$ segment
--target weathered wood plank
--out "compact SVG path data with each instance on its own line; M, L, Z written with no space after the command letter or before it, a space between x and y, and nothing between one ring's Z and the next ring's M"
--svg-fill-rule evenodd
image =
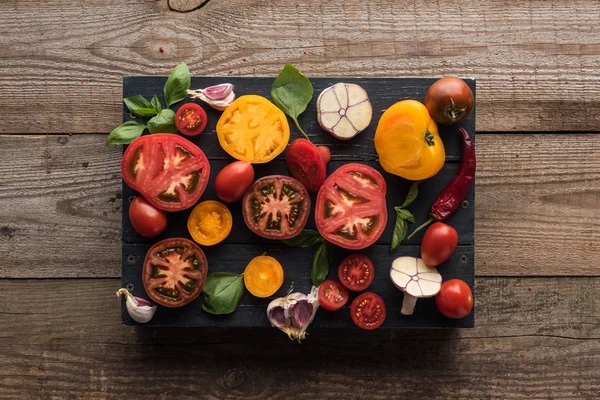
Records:
M600 4L596 1L457 1L445 0L434 3L422 0L414 0L400 7L392 0L368 2L358 0L301 2L286 0L248 3L244 0L211 2L197 11L182 13L170 11L166 1L85 0L36 2L0 1L0 98L12 100L4 105L1 133L108 132L120 122L122 76L136 74L166 75L177 62L186 61L195 75L234 75L275 76L285 62L294 63L309 76L437 76L455 74L474 77L478 80L478 131L575 131L596 130L600 122L600 114L593 112L600 104L600 95L595 86L598 76L600 31L596 29L600 14ZM23 108L30 109L27 121L23 121Z
M600 135L565 134L561 135L479 135L476 144L478 159L475 242L475 263L477 276L515 275L600 275L600 223L595 216L600 206ZM0 165L0 253L4 262L0 263L0 277L120 277L121 187L119 168L121 153L119 148L105 148L103 135L43 136L10 136L0 136L0 160L11 160Z
M332 330L311 329L307 341L298 345L273 328L244 330L129 328L119 325L119 302L114 295L120 282L114 280L0 280L0 299L3 330L0 336L0 398L79 398L94 399L117 398L189 398L334 399L443 398L506 399L529 398L593 399L600 390L600 317L597 312L600 306L600 278L481 278L476 280L477 329L469 330L381 330L365 332L358 329Z

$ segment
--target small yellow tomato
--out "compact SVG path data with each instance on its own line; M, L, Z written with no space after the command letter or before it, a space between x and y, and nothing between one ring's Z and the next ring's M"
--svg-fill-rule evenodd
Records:
M223 203L213 200L209 200L200 203L193 209L188 219L187 225L191 236L197 243L207 246L211 246L222 242L230 233L232 229L232 216L229 210Z
M271 296L276 293L278 289L282 286L284 278L284 272L280 263L274 258L270 256L263 255L253 258L247 266L243 274L245 286L251 294L257 297L264 298Z

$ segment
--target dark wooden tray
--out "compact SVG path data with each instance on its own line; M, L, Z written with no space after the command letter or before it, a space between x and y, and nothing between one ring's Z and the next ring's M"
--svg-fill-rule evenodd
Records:
M420 256L419 246L422 234L402 244L392 255L388 250L396 216L393 206L403 202L411 182L384 172L378 163L373 141L376 125L383 111L401 99L416 99L422 101L428 88L435 80L427 78L310 78L315 90L314 99L300 118L300 123L315 144L326 144L332 152L332 159L328 167L328 174L346 162L359 162L372 166L382 173L388 185L387 200L389 217L386 229L378 242L362 252L373 260L375 267L375 279L368 290L379 294L387 305L387 318L382 327L396 328L415 327L474 327L474 312L464 319L454 320L443 317L436 309L433 298L418 300L414 315L407 317L400 314L403 293L390 282L389 271L392 261L398 256ZM258 237L247 228L241 216L241 201L229 206L233 215L234 228L230 236L221 244L211 247L203 247L209 262L209 272L222 271L241 273L252 258L266 251L280 261L285 271L285 283L274 297L284 296L293 282L295 291L309 293L311 286L310 272L314 249L289 248L279 242ZM321 129L316 120L315 102L320 90L338 82L357 83L366 90L373 105L373 119L369 128L350 141L340 141ZM159 307L153 320L147 325L158 326L221 327L264 327L269 325L266 315L266 307L271 299L257 299L246 292L235 312L231 315L215 316L202 311L201 296L189 305L175 309ZM133 230L128 217L129 201L136 193L123 183L122 286L132 288L133 294L147 298L141 280L142 264L147 251L156 241L169 237L190 237L186 225L191 209L168 215L168 228L157 238L149 240L141 237ZM456 228L459 234L459 245L451 259L438 268L444 279L459 278L467 282L473 290L474 277L474 185L464 204L446 222ZM419 196L410 208L417 221L409 228L409 232L427 219L430 206L439 193L454 176L459 166L461 145L457 127L446 127L440 125L439 129L446 148L446 163L440 173L421 184ZM234 160L219 146L215 130L220 113L203 104L209 119L206 130L197 137L191 138L205 153L211 162L211 178L201 200L217 199L213 188L214 178L221 168ZM270 98L270 89L274 77L194 77L191 88L197 89L224 82L234 83L236 95L257 94ZM161 98L166 77L144 77L124 77L123 97L139 94L149 99L155 93ZM353 326L349 311L350 300L344 308L336 312L318 311L312 326L337 328ZM270 163L255 166L256 177L273 174L287 174L283 154ZM334 259L329 278L337 279L337 265L350 251L336 247ZM475 138L475 110L461 125ZM127 325L136 325L122 306L122 322ZM291 140L301 137L290 120ZM312 213L306 228L315 228L314 217ZM475 80L466 81L475 95ZM124 107L124 121L132 118ZM316 194L312 194L313 208Z

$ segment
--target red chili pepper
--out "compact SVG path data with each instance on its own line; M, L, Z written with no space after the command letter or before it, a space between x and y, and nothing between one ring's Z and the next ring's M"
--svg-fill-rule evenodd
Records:
M463 128L459 128L462 138L462 152L460 168L458 172L448 185L443 190L434 202L431 208L429 220L419 227L406 238L410 239L414 234L434 221L443 221L455 211L466 197L473 182L475 176L476 166L475 147L467 131Z

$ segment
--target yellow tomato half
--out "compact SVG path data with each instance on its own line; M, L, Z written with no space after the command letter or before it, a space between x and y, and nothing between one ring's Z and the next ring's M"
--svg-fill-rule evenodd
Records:
M193 209L188 219L187 225L191 236L197 243L207 246L211 246L219 243L224 240L228 236L232 229L232 216L228 208L222 203L213 200L209 200L200 203Z
M388 172L402 177L409 180L422 180L432 177L443 167L445 160L445 150L444 145L438 133L437 125L430 116L426 107L421 103L415 100L404 100L393 105L385 111L379 121L375 135L374 142L381 166Z
M225 109L216 126L216 131L220 145L228 154L239 160L254 163L265 163L270 161L286 149L290 136L290 130L288 122L284 113L266 98L256 95L246 95L240 97Z
M262 255L256 257L250 261L245 270L243 275L245 285L249 292L256 297L264 298L274 295L283 283L284 277L283 267L274 257Z

